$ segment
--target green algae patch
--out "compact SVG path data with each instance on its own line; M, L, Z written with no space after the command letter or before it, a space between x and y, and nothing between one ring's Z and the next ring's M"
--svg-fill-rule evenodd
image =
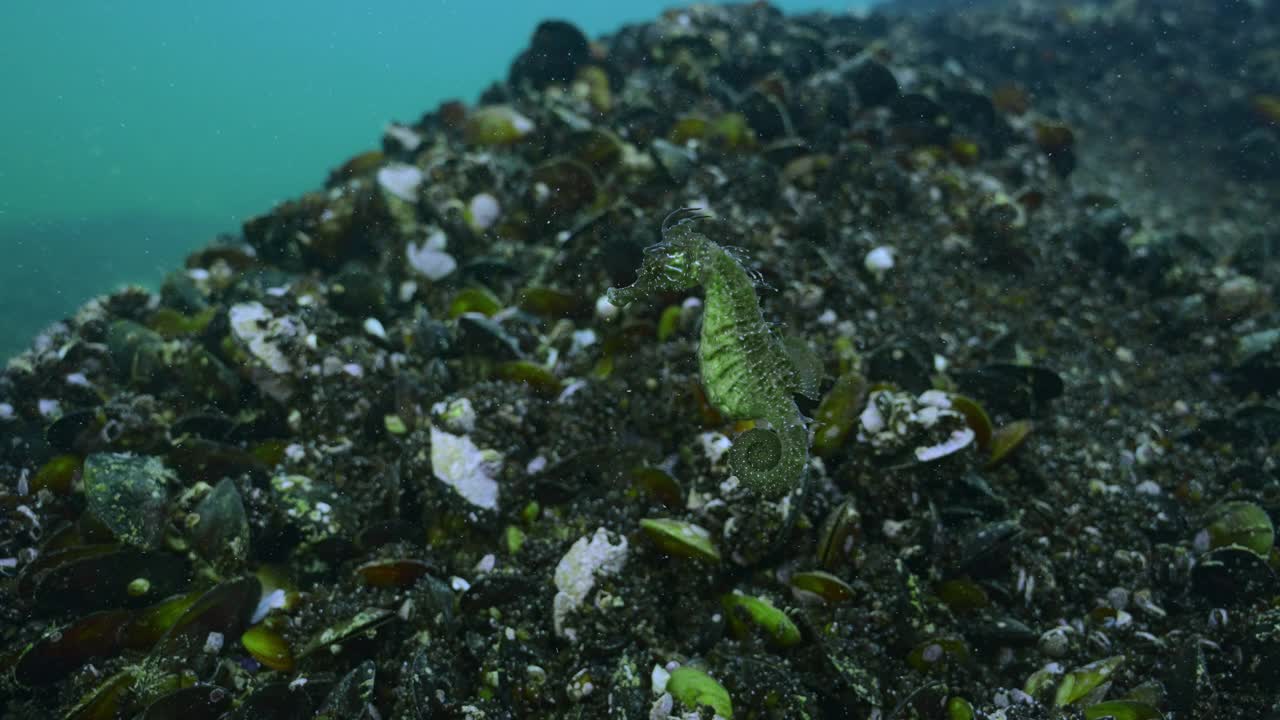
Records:
M83 484L89 510L106 525L121 542L148 550L157 546L163 534L167 497L166 486L171 474L157 458L125 454L104 453L91 455L84 461Z

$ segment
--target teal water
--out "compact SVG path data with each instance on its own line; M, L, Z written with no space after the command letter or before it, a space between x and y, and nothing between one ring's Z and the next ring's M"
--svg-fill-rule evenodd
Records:
M447 97L472 101L489 82L501 79L540 19L569 19L592 36L657 16L670 0L385 0L375 3L312 1L130 2L8 0L0 8L0 94L0 314L0 359L26 346L41 328L75 310L86 298L129 282L154 285L190 251L220 232L237 232L242 219L320 184L328 171L354 153L377 146L383 126L392 119L412 120ZM852 3L791 0L775 4L789 12L814 9L848 10Z

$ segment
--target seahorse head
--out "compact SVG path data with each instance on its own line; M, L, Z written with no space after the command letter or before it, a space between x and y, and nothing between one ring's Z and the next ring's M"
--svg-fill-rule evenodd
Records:
M645 249L642 265L638 272L636 282L626 288L610 288L607 292L608 299L613 305L624 306L643 296L662 291L676 291L702 284L707 252L710 242L704 235L693 230L691 222L707 217L695 209L685 208L670 214L662 225L663 241Z

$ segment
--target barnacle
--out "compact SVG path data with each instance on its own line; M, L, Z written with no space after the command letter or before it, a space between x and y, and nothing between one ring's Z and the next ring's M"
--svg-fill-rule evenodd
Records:
M799 360L804 348L781 342L762 317L752 277L737 256L693 228L693 223L707 216L688 208L671 213L662 225L663 242L648 248L636 282L627 288L610 288L607 298L620 307L651 293L703 286L706 298L699 347L700 370L707 398L718 411L731 418L756 421L758 426L738 437L729 453L730 468L747 487L769 498L790 491L801 478L808 459L809 436L806 421L796 405L794 393L816 396L816 380L809 363Z

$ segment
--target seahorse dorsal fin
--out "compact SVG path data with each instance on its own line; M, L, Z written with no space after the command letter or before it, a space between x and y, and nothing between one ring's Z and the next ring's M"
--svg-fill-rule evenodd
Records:
M782 339L783 348L789 358L792 370L792 376L791 391L802 395L807 398L815 400L819 399L819 387L823 373L822 363L817 355L802 338L794 336L788 336Z

